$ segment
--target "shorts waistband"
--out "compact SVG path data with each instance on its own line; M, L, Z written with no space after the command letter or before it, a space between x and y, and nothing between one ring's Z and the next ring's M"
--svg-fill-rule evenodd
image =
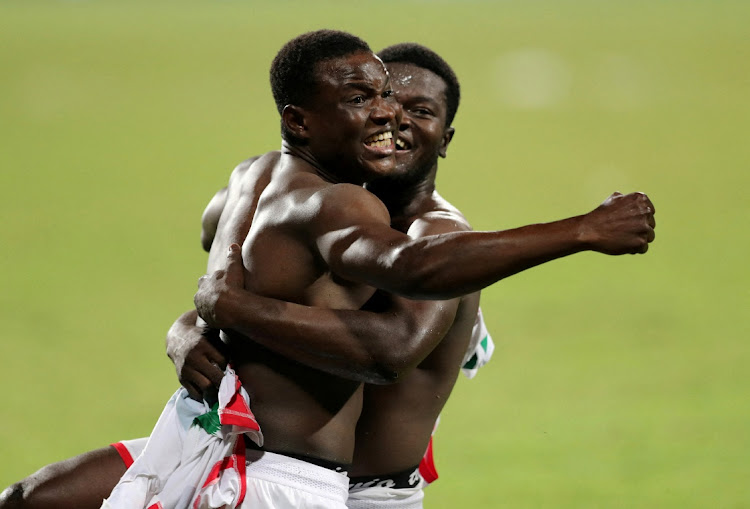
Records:
M338 504L330 507L340 507L344 505L348 495L348 479L345 472L338 472L321 467L308 462L266 451L257 451L246 449L246 474L248 483L268 483L285 486L334 500Z
M349 467L349 465L309 456L287 452L269 451L279 455L285 456L312 464L340 473L346 474Z
M259 447L245 436L245 442L247 449L249 449L264 452L270 452L274 454L285 456L309 463L340 473L345 473L350 468L350 464L341 463L306 455L282 451L271 450Z
M399 489L416 487L419 483L421 479L419 472L419 465L414 466L399 472L388 474L378 475L358 476L349 478L349 487L350 491L375 487L394 488Z

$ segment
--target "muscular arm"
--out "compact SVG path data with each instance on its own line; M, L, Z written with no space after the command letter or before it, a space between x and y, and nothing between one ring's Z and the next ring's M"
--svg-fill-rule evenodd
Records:
M390 383L396 381L401 374L411 369L430 353L450 327L455 317L458 301L438 302L419 302L378 293L368 304L369 309L360 311L313 308L262 297L246 292L239 283L236 287L224 285L224 292L219 299L211 297L213 307L208 324L216 328L231 328L280 354L312 367L347 378L370 383ZM186 313L176 321L167 336L168 354L175 364L181 382L192 395L198 395L210 385L214 378L220 379L220 372L204 358L214 351L206 340L200 341L205 328L195 326L196 314ZM201 238L205 249L210 249L226 199L226 187L215 194L203 213ZM420 222L419 235L469 229L464 219L455 215L438 221ZM204 281L196 297L196 304L200 307L200 295L209 295L209 286L214 290L226 280L213 285ZM239 165L230 179L235 178L251 164L255 157Z
M348 186L328 193L320 201L324 204L317 219L314 239L323 258L334 273L349 280L368 284L395 294L417 299L448 299L474 292L504 278L540 264L581 251L592 250L610 254L645 253L654 236L653 206L645 195L637 193L626 196L615 194L590 213L545 224L535 224L505 231L485 232L453 232L414 239L390 228L382 207L375 197L370 198Z
M445 335L453 323L459 303L458 299L446 301L418 301L377 293L367 305L368 310L339 310L315 308L263 297L245 291L242 284L241 262L238 253L229 253L229 267L203 280L195 301L199 309L208 311L201 315L213 326L237 331L275 352L306 365L349 379L378 384L395 382L403 374L414 368L430 353ZM415 222L411 234L426 235L469 230L469 225L457 214L435 214Z
M646 234L654 217L631 206L635 195L625 202L615 195L592 213L547 224L533 225L501 232L468 232L449 216L442 222L437 215L434 228L424 228L419 239L392 230L386 223L390 218L381 203L368 203L367 194L360 194L358 199L348 199L346 215L338 211L326 224L340 226L317 237L323 255L337 274L413 297L453 297L470 293L497 280L552 259L595 247L603 251L611 245L621 250L626 241L639 247L647 244ZM374 383L387 383L417 364L442 338L455 317L457 301L428 303L394 298L380 313L312 308L261 297L244 291L242 287L239 253L234 252L228 271L218 271L203 280L195 301L200 314L211 326L237 330L276 352L310 366L348 378ZM331 203L330 196L323 196L320 202L325 210ZM607 240L612 231L625 239Z
M338 310L309 307L259 296L238 288L223 291L221 316L207 321L239 332L272 351L306 365L344 378L375 384L393 383L427 356L447 332L455 317L457 303L453 301L413 301L402 298L390 298L379 293L369 303L375 310Z

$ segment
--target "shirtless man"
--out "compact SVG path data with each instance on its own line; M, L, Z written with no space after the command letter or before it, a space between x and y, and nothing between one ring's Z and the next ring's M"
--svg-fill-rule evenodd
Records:
M428 444L435 422L453 387L465 354L477 313L478 293L442 302L438 317L429 318L429 304L391 296L389 303L399 316L410 317L423 327L441 324L440 317L453 316L448 333L425 338L418 327L387 327L387 319L368 321L366 328L348 323L318 339L310 330L297 341L288 337L280 344L273 339L276 328L265 325L274 314L305 325L312 319L289 306L268 308L242 290L241 260L237 253L231 255L229 268L203 280L195 301L200 313L213 327L233 329L251 335L265 346L306 364L354 379L369 370L374 359L388 359L387 369L399 369L397 385L365 385L364 407L357 426L354 462L349 470L350 486L349 507L421 507L423 481L417 468ZM399 185L395 185L396 177L366 184L388 207L393 227L415 238L470 229L464 217L434 191L438 157L444 157L454 132L451 124L458 105L459 91L458 82L449 66L435 53L419 45L405 44L385 49L380 55L388 67L397 98L404 110L399 137L397 160L402 169ZM620 252L629 243L623 234L631 229L613 225L625 218L616 209L630 200L642 200L644 196L612 196L598 209L588 214L546 225L534 225L502 233L518 249L503 255L510 266L523 265L538 256L544 242L556 243L566 238L572 241L578 234L581 220L599 232L610 232L593 249L611 253ZM652 239L653 216L641 218L649 231L647 240ZM410 332L404 337L397 337L390 341L383 337L401 330ZM259 321L258 309L270 316ZM384 330L380 337L367 333ZM553 233L548 240L538 237Z
M362 318L363 327L349 324L331 332L317 344L310 333L301 342L285 341L284 355L328 371L341 370L348 379L373 370L367 360L394 359L383 363L390 369L399 369L398 384L365 386L364 407L357 426L354 462L351 468L349 507L374 507L379 506L421 507L423 481L417 468L424 454L437 418L451 392L467 349L477 314L479 294L434 304L390 296L388 305L396 312ZM367 184L388 207L393 227L414 237L471 229L466 219L434 190L439 157L444 157L454 132L451 125L459 103L459 83L452 70L437 54L419 45L405 44L386 49L380 55L388 67L397 99L404 109L398 142L397 163L404 169L401 178ZM237 289L242 283L239 256L232 256L225 276L203 280L196 302L203 315L213 326L231 328L246 332L258 331L258 315L243 316L243 311L258 309L254 298ZM430 307L453 319L448 332L435 341L425 340L416 324L427 325L431 321L415 318L428 315ZM391 319L393 315L413 318L400 325ZM301 357L298 351L308 351L319 358ZM383 304L381 295L370 306ZM367 331L377 332L380 337L369 337ZM268 348L280 348L268 342Z
M645 252L653 231L647 221L653 211L644 194L612 198L625 214L607 217L604 243L600 228L601 214L503 232L447 231L445 224L427 236L413 237L391 228L391 217L383 203L361 186L398 171L391 163L395 156L394 135L399 126L399 113L391 93L389 77L379 59L363 48L318 61L313 82L302 86L304 70L294 68L296 62L315 62L313 55L299 55L296 45L305 35L281 51L272 68L272 90L282 116L283 148L281 157L265 156L250 167L240 188L230 188L224 213L220 220L216 243L226 245L221 233L240 230L230 227L235 220L244 225L251 214L259 180L253 175L254 166L273 166L270 180L260 194L251 227L241 250L244 267L250 277L243 278L246 291L299 304L337 309L359 309L370 299L377 288L409 298L456 299L529 267L578 251L595 247L620 252ZM266 456L248 466L248 476L267 459L300 458L311 464L301 476L319 480L333 465L349 469L353 459L356 427L362 408L363 384L308 367L261 347L279 339L274 330L252 329L252 341L234 329L222 330L235 368L250 396L255 414L264 431ZM441 309L419 328L432 335L433 345L445 336L456 315ZM622 245L621 221L636 227L628 231L628 242ZM272 488L267 479L260 482L265 489L283 493L282 482ZM300 350L310 341L306 335L301 337ZM433 410L426 420L434 422L436 414ZM468 314L473 325L476 307ZM252 182L255 193L246 193ZM617 242L611 237L617 228ZM233 298L227 305L238 305Z
M560 253L560 244L565 244L571 246L563 251L571 250L571 252L581 250L574 247L575 242L570 242L570 239L562 239L561 237L567 234L569 235L574 230L578 230L580 221L572 220L568 220L564 222L567 226L563 229L563 225L558 225L551 227L548 225L538 225L519 230L514 233L512 232L506 236L509 241L511 246L519 239L519 235L524 235L528 237L533 237L540 233L549 233L553 234L549 242L553 245L552 246L540 247L537 242L531 239L528 252L525 256L529 257L530 260L521 261L515 260L500 271L506 271L508 275L526 267L523 266L532 266L536 264L566 253ZM434 172L430 177L431 183L427 184L425 188L426 190L420 204L420 200L416 200L415 203L420 205L415 206L414 210L407 211L401 216L404 222L402 226L408 227L411 224L416 224L420 221L415 222L413 218L417 218L429 211L430 206L433 213L436 209L443 212L444 214L440 213L436 214L437 216L446 215L448 220L445 222L449 223L453 223L453 229L466 229L465 223L455 211L436 197L433 196L428 186L433 185ZM618 248L623 250L623 252L628 252L642 250L644 245L651 239L647 238L651 235L648 231L640 231L638 235L643 239L643 245L639 245L638 247L631 245L632 239L628 240L628 245L625 249L621 244ZM607 205L611 213L613 205L614 207L621 206L625 203L623 199L615 198ZM590 248L597 247L602 249L600 250L610 250L614 251L613 245L607 245L605 242L596 246L579 246L581 247ZM452 379L449 383L448 393L455 379L455 374L457 371L457 366L454 362L452 368L453 372ZM373 464L374 469L370 472L388 472L392 470L378 470L379 465ZM425 113L416 109L414 111L415 118ZM509 259L513 257L517 251L511 250L507 255ZM299 375L299 366L295 366L291 371ZM426 228L426 232L431 232L427 227L434 225L423 224L420 228ZM638 197L630 197L627 203L632 205L632 200L638 200ZM447 144L450 140L451 133L445 142L445 146L442 147L443 153ZM260 416L256 405L256 414L262 422L264 420ZM601 212L597 214L592 213L592 217L597 216L604 216ZM440 217L433 218L436 223L440 223ZM424 221L429 218L422 217L422 222L429 223L432 221ZM446 133L449 122L445 127L440 126ZM425 442L421 446L420 456L424 449ZM435 418L432 418L432 422L429 423L429 428L430 430ZM501 242L499 247L501 247L509 242ZM413 460L409 459L409 464L414 465ZM642 218L648 216L648 213L644 213ZM408 453L404 456L407 457L414 454ZM428 179L425 179L424 182L420 182L420 184L426 183ZM361 473L368 473L365 468ZM470 315L473 323L473 314L467 314ZM399 195L393 195L394 200ZM307 299L297 299L304 302ZM623 238L619 238L619 242L622 242ZM268 359L274 359L271 355ZM405 461L403 460L397 460L396 464L400 461ZM408 135L404 137L408 140ZM648 223L648 218L644 220ZM372 447L374 451L378 449ZM318 376L317 373L312 376ZM617 217L616 213L613 217ZM409 223L410 220L414 223ZM564 233L565 228L568 228ZM464 353L461 350L461 355ZM429 438L429 433L426 437ZM384 468L391 468L389 467L381 467ZM457 352L459 350L454 348ZM393 448L390 449L392 452ZM437 158L435 157L435 162ZM415 383L414 385L419 385Z
M393 152L393 113L389 112L388 77L370 54L360 51L321 63L326 73L307 89L315 90L314 101L283 92L284 77L275 81L274 94L282 114L285 143L281 156L265 156L253 164L228 193L226 208L219 223L218 233L239 231L231 226L233 220L244 224L251 213L260 180L255 172L272 165L271 180L261 193L242 254L244 265L252 277L243 279L246 290L291 302L337 309L360 309L372 296L376 287L412 298L428 297L450 299L472 292L506 276L548 260L593 246L581 236L596 240L598 247L626 252L641 251L648 246L650 205L643 195L612 198L615 209L622 205L629 224L636 215L638 227L628 235L630 244L619 245L599 244L599 228L594 235L589 222L604 219L601 214L507 232L458 232L453 219L451 231L438 236L410 237L391 228L391 218L383 204L360 185L393 173L386 161ZM263 450L281 456L302 458L312 464L348 467L353 457L356 424L360 414L363 386L357 381L343 379L334 362L341 357L331 353L326 371L309 369L290 359L291 355L313 356L322 349L313 347L311 336L303 334L297 344L280 338L273 328L252 327L252 342L232 327L224 330L235 368L247 389L266 438ZM435 343L444 336L456 317L444 308L419 329L432 333ZM216 306L202 313L209 323L218 323ZM622 226L609 214L605 223L610 229ZM517 256L520 238L524 238L523 257ZM387 368L381 374L386 380L395 378ZM323 473L311 468L306 475L320 477ZM264 348L274 343L281 356ZM240 299L231 298L226 305L239 306ZM295 57L294 61L312 61L311 57ZM428 411L429 419L431 425L437 414ZM304 74L295 69L295 79Z

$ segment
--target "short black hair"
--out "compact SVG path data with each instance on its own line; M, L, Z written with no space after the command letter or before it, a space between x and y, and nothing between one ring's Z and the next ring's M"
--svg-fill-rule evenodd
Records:
M400 43L381 50L378 55L384 63L401 63L412 64L430 71L439 76L446 84L447 107L446 118L446 127L450 126L458 109L460 98L460 86L457 76L447 62L432 50L418 43Z
M302 34L287 42L276 55L271 65L270 78L273 95L279 114L287 104L304 105L316 92L315 69L317 64L323 61L348 55L362 51L372 51L367 43L358 37L342 31L323 29Z

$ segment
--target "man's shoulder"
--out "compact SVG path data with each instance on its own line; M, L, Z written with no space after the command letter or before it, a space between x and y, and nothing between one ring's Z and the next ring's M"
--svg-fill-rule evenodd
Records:
M372 193L363 187L355 184L345 183L329 183L327 186L321 187L319 195L323 198L337 200L344 200L348 202L355 201L369 203L376 203L380 206L384 206L380 200Z
M264 154L258 155L244 160L237 165L233 170L230 176L230 185L231 185L243 179L252 168L254 172L261 172L269 168L279 160L281 152L277 151L271 151Z
M283 161L278 172L273 175L272 182L264 193L263 202L258 211L274 216L273 223L312 229L316 233L320 227L338 229L343 225L374 221L390 223L390 217L384 204L374 195L361 186L347 183L333 183L326 180L317 173L309 170L299 171L290 167L284 168Z
M320 214L328 218L335 218L345 216L353 221L373 220L390 222L390 216L386 207L376 196L361 186L347 183L337 183L320 187L311 198L315 203Z
M468 231L472 230L471 226L469 222L459 209L454 206L435 192L431 201L431 207L426 209L419 214L412 223L409 229L409 235L413 237L420 237L428 235L434 235L445 233Z

